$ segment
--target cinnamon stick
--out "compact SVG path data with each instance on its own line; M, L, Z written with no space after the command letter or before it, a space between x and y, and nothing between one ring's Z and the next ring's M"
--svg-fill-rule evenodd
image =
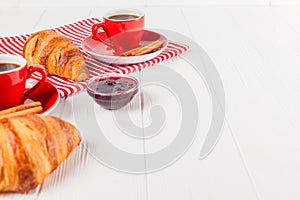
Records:
M20 116L29 114L33 114L38 113L42 111L43 111L43 110L42 106L37 106L39 107L35 107L19 111L11 113L5 114L0 116L0 120L4 118L7 118Z
M41 102L37 101L34 101L36 102L33 102L25 104L20 105L13 107L0 111L0 116L2 115L11 113L24 110L27 109L39 106L41 106Z
M151 52L156 49L160 47L164 42L160 40L156 40L156 41L150 43L144 46L135 48L127 51L121 54L123 56L138 56L146 54Z
M38 102L33 102L26 104L21 105L10 108L0 111L0 119L11 117L19 116L29 114L38 113L42 111L43 111L43 109L41 103L41 102L36 101Z
M142 48L137 52L135 52L135 56L138 56L143 55L149 53L158 48L163 44L163 41L158 40L157 42L150 43L150 44L148 47L147 45L143 48Z
M122 56L129 56L134 52L140 49L142 47L137 47L135 48L134 48L125 52L120 55Z

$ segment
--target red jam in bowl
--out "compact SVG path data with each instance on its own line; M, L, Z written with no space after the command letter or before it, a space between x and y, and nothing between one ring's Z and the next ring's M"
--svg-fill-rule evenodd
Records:
M121 108L130 102L138 90L138 81L134 77L123 75L117 75L104 75L95 77L91 79L87 82L87 93L100 105L104 108L110 110L116 110Z

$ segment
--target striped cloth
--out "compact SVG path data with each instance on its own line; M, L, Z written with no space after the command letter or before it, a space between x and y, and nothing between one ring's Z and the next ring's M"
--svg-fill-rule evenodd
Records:
M98 62L89 55L85 54L86 62L91 76L95 76L100 74L109 73L114 73L127 74L161 62L163 61L179 55L187 50L188 46L170 41L167 47L160 55L153 59L142 63L127 65L118 66L116 65L110 65ZM91 34L91 28L93 24L101 22L100 20L95 18L90 18L56 28L52 29L59 33L72 40L74 44L78 46L83 53L80 45L83 40ZM54 85L59 91L61 96L67 96L83 90L84 90L86 86L85 82L74 82L74 81L56 76L48 76L48 81ZM7 37L0 37L0 53L5 54L15 54L22 55L22 49L24 44L26 40L29 36L29 34L17 36ZM38 75L34 75L32 81L40 79Z

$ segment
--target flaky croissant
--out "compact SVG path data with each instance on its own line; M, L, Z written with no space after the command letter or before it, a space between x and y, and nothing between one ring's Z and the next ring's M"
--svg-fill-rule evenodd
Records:
M26 193L35 188L61 163L80 142L80 137L79 133L75 127L69 123L62 120L56 117L47 116L36 114L32 114L19 117L11 118L7 118L0 120L0 192L15 192Z
M26 41L23 47L23 56L27 61L29 65L36 64L40 64L45 66L47 73L51 75L56 75L70 79L76 81L82 81L88 78L88 70L86 66L85 60L83 55L76 45L73 44L71 40L54 31L50 30L44 30L31 34Z

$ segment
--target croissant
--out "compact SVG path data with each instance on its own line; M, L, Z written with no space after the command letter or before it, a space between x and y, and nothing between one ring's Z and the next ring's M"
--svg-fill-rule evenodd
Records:
M71 40L56 32L51 30L44 30L31 34L26 41L23 47L23 56L27 61L29 65L35 64L39 64L45 66L47 73L51 75L56 75L76 81L82 81L88 79L88 70L86 66L85 60L83 55L76 45L73 44Z
M5 118L0 121L0 192L15 192L26 193L35 188L61 163L80 142L80 135L76 128L72 125L56 117L40 115L38 114L33 114L12 118Z

